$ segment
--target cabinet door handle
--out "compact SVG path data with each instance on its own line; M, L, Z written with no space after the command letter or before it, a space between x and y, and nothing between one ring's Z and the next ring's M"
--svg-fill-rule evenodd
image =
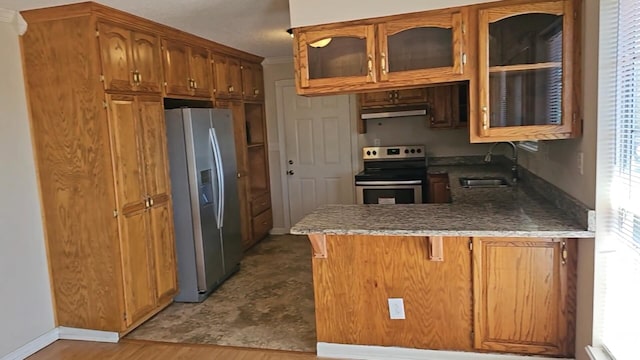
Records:
M384 53L385 52L381 53L381 68L382 74L387 74L387 73L386 54Z
M137 70L135 71L137 78L137 85L140 85L142 81L142 77L139 71Z
M488 117L488 109L485 105L483 108L482 106L483 118L483 129L486 130L488 129L488 120L487 115Z
M138 83L137 77L137 73L135 70L130 73L132 73L133 83L135 85L139 84Z
M193 80L190 78L186 79L188 80L189 88L193 88Z
M566 264L568 257L568 251L566 243L566 240L563 240L562 243L561 247L561 251L562 265L566 265Z
M229 85L231 86L228 86L228 92L230 93L234 93L235 91L235 89L233 85Z
M373 59L371 55L369 55L368 58L368 73L371 78L373 74Z
M197 83L194 79L193 81L193 88L196 89L198 88Z
M146 198L144 202L145 206L145 209L148 209L150 207L149 198Z
M154 202L153 198L149 198L149 207L152 207L154 204Z
M260 94L260 90L258 89L254 89L254 95L256 95L256 96Z

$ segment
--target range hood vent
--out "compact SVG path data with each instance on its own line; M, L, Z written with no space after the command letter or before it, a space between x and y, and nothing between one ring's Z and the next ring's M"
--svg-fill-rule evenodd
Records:
M427 115L426 109L414 109L400 108L396 109L390 108L381 108L376 110L370 109L366 110L362 110L361 117L362 120L374 119L395 118L400 117L423 116Z

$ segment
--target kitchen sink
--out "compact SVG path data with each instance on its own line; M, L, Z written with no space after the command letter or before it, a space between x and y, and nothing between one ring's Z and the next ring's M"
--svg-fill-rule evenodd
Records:
M463 177L458 179L462 187L467 188L477 188L481 187L484 188L488 188L509 187L510 185L505 178L499 177L472 177Z

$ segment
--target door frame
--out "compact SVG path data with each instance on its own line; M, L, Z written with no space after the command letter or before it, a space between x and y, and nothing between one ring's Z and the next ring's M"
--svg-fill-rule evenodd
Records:
M288 233L291 226L288 186L288 179L285 173L287 163L286 154L285 121L284 117L285 99L283 92L285 87L296 87L294 78L275 81L276 93L276 108L278 136L278 145L280 168L280 174L283 206L283 213L284 227ZM351 172L353 177L358 173L358 141L357 124L355 120L357 116L357 102L354 94L349 95L349 117L351 136ZM353 193L353 203L356 203L355 183L352 181Z

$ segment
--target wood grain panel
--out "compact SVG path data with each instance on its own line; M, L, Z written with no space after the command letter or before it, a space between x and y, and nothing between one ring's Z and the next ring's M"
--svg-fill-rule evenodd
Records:
M125 214L119 217L121 253L124 283L125 321L127 327L144 316L156 306L156 293L153 275L153 256L148 234L149 230L148 215L147 209Z
M166 95L191 95L190 89L189 56L189 49L184 43L168 40L163 40L162 43L164 54L163 60L164 64L165 91Z
M131 37L133 58L135 69L138 73L139 77L139 82L136 87L136 91L160 93L162 89L162 63L161 56L160 41L158 37L154 35L145 33L138 31L134 31Z
M141 152L144 162L143 166L146 194L154 200L159 197L167 197L171 195L166 138L166 132L164 118L164 112L162 100L159 96L141 96L137 98L138 115L140 120L139 133L141 148Z
M144 202L147 198L144 183L143 164L140 149L142 148L138 134L140 130L138 111L134 95L107 95L109 114L109 121L112 139L113 162L116 174L117 196L118 208L124 213L132 211L137 211L144 208Z
M194 81L194 87L192 90L192 94L197 97L211 98L211 70L208 50L205 48L191 47L189 52L190 56L189 57L190 75Z
M104 78L105 89L111 90L132 91L134 87L133 76L134 67L133 58L133 51L131 47L131 33L128 29L124 29L109 23L98 23L99 40L101 51L102 66Z
M100 79L100 52L95 36L95 23L87 16L52 22L30 23L28 32L21 38L26 86L29 100L32 139L37 167L45 230L57 325L113 331L121 328L123 307L117 223L112 214L116 208L107 116L102 104L104 99Z
M168 198L163 202L157 202L149 209L150 223L150 229L149 233L153 248L155 287L156 292L155 296L159 304L170 301L177 292L178 288L176 271L177 267L175 252L175 237L173 221L172 205Z
M475 345L478 349L521 353L572 356L575 315L572 309L574 290L568 287L568 281L575 280L575 259L563 264L562 253L567 244L565 239L493 238L474 238L475 325L476 332ZM575 257L575 249L571 243L569 255Z
M471 350L472 315L471 258L469 247L469 238L444 238L444 262L428 261L428 238L418 237L363 236L327 236L327 259L313 258L314 292L315 296L317 336L319 342L368 345L395 346L428 349ZM387 298L404 298L406 320L389 320Z

